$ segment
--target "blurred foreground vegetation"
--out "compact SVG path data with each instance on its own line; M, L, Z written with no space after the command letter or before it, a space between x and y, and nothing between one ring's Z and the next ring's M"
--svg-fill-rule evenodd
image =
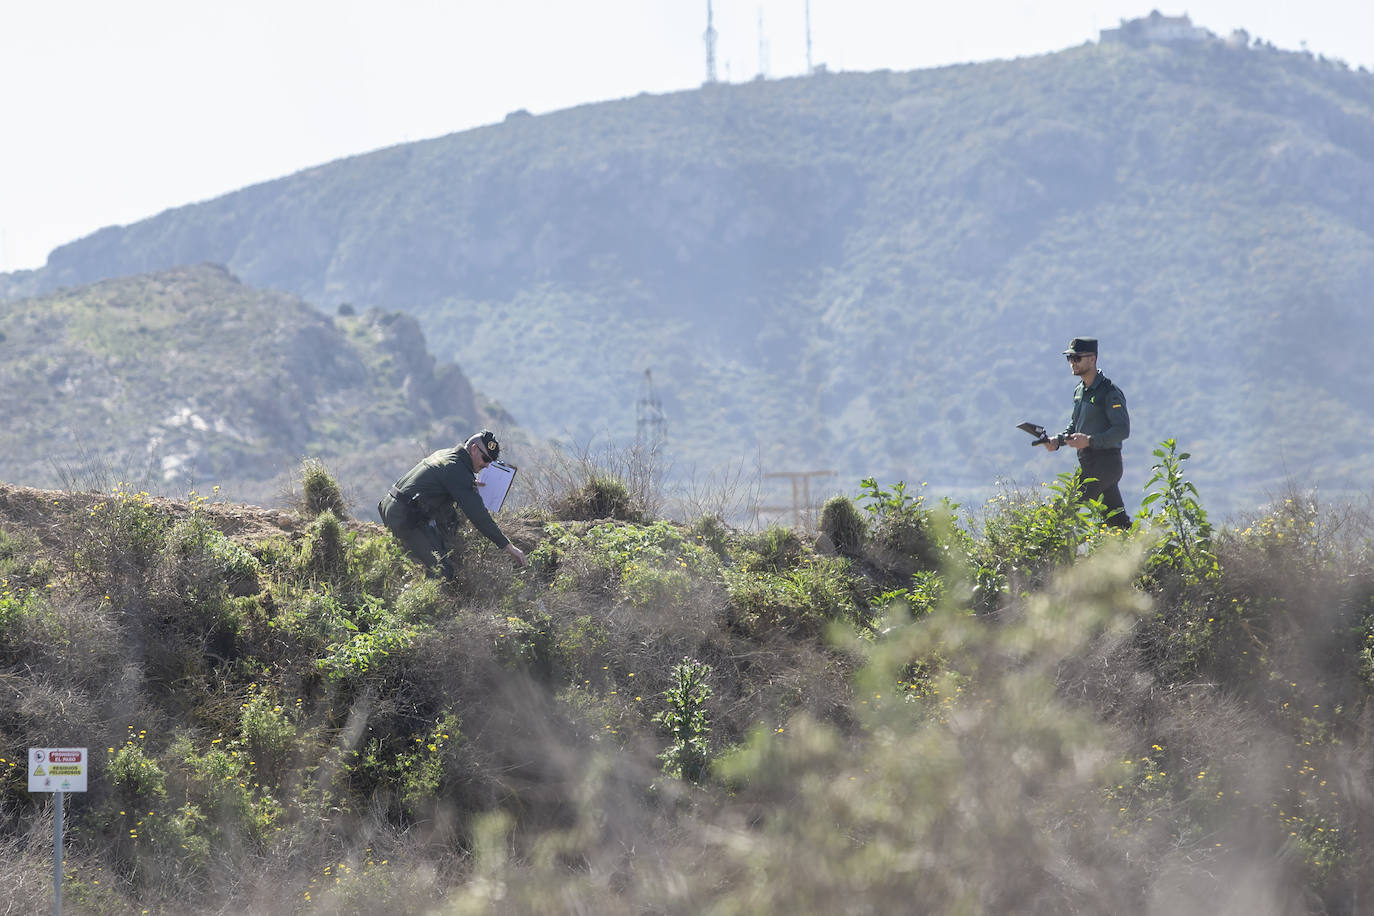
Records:
M736 532L709 515L684 524L657 518L622 480L596 471L502 523L532 562L523 572L470 531L458 533L465 574L457 586L425 579L381 528L340 517L325 468L309 467L305 500L285 523L198 495L173 502L119 489L107 494L0 489L0 897L32 911L51 905L51 798L27 793L26 748L86 744L93 754L90 792L68 797L65 906L75 913L1171 913L1353 913L1370 899L1374 646L1373 515L1294 491L1241 524L1214 525L1173 442L1163 442L1129 535L1103 526L1099 506L1077 504L1067 474L1035 493L1007 492L975 510L928 501L921 489L871 479L826 505L817 535L784 528Z

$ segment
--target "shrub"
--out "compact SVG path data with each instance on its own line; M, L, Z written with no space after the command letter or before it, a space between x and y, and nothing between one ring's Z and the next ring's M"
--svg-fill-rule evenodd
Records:
M924 507L923 496L908 494L905 482L900 481L890 490L883 489L872 476L861 480L863 510L870 516L868 557L882 570L892 576L904 578L919 570L937 568L939 561L937 540L931 515Z
M291 716L269 692L260 689L250 684L250 696L241 706L239 735L244 747L256 763L264 779L275 779L291 752L297 731Z
M147 492L130 493L121 486L108 497L92 506L88 513L88 523L80 546L76 549L74 559L77 570L87 582L98 590L110 591L120 584L132 587L142 583L143 576L163 543L167 528L166 520L153 504Z
M42 556L40 544L37 538L25 532L12 534L0 528L0 579L7 580L11 587L27 586L38 587L46 583L52 575L52 563Z
M746 565L752 568L778 572L794 566L802 555L803 545L801 539L793 529L775 524L745 539L742 545L755 556L746 559Z
M633 498L627 485L620 478L598 475L590 478L569 492L554 503L552 508L556 518L568 520L588 520L609 519L636 522L645 521L645 513Z
M898 602L905 602L912 615L919 616L930 613L946 595L946 581L935 571L923 570L912 575L910 586L884 592L872 599L870 603L876 611L881 611Z
M795 567L779 572L745 568L726 569L724 573L727 590L730 596L735 625L754 635L762 636L772 629L807 636L819 636L829 621L842 621L858 627L869 627L873 613L866 602L860 600L861 584L850 574L850 561L839 557L820 557L808 556Z
M1212 528L1195 486L1183 476L1183 463L1191 457L1188 452L1178 453L1175 439L1168 439L1152 452L1158 460L1151 468L1153 473L1145 487L1147 494L1142 500L1136 521L1137 528L1155 522L1160 533L1147 561L1147 576L1157 582L1166 577L1179 579L1189 584L1215 578L1219 570L1216 556L1212 553Z
M134 808L139 808L151 803L156 804L166 798L166 775L156 761L146 755L140 743L132 738L115 752L108 765L109 778L118 798Z
M216 595L244 596L257 592L258 561L245 549L228 538L197 511L173 525L167 534L162 551L161 564L165 581L177 595L193 601Z
M109 759L108 772L112 792L103 809L103 826L109 845L109 852L117 868L135 884L144 887L160 887L173 892L182 891L207 860L209 848L203 833L207 820L193 803L174 809L169 796L166 771L141 747L146 733L131 736Z
M396 615L399 619L407 621L433 619L444 605L445 597L440 580L428 577L412 583L399 594L395 601Z
M681 603L686 600L692 586L692 580L684 570L634 562L627 565L621 573L621 590L628 600L637 607L664 607Z
M43 595L33 589L12 585L8 578L0 576L0 650L9 650L19 645L22 641L27 620L42 610L45 603Z
M535 611L528 620L512 615L505 617L506 630L498 640L498 655L508 664L522 668L535 677L545 682L551 682L562 658L555 626L550 614Z
M661 501L662 469L659 464L661 457L659 446L638 444L627 448L605 447L594 450L589 444L580 448L556 447L530 482L540 502L550 507L556 518L567 520L590 520L608 518L639 521L654 517Z
M867 526L865 520L853 502L847 496L837 495L827 500L822 509L819 524L819 530L836 552L846 556L857 556L863 545L867 534Z
M414 739L415 747L397 756L394 767L399 788L400 802L405 811L413 816L427 813L441 794L445 772L444 760L449 748L458 744L463 739L459 730L460 720L451 712L445 712L436 722L428 734Z
M355 539L347 553L347 579L365 593L380 597L396 594L405 586L411 574L412 566L399 540L387 533L379 536L362 536Z
M977 606L980 611L996 610L1006 592L1020 596L1045 584L1052 569L1070 562L1095 526L1091 508L1078 501L1081 475L1077 470L1060 474L1048 487L1048 497L1037 498L1024 494L1001 494L992 501L996 511L984 521L980 538L974 542L971 559L974 569Z
M1148 659L1170 679L1186 679L1220 652L1230 654L1241 633L1227 631L1240 622L1236 604L1223 608L1217 591L1222 571L1212 543L1212 528L1195 486L1183 476L1183 463L1190 458L1189 452L1178 453L1175 439L1168 439L1152 452L1157 459L1135 522L1135 528L1148 530L1153 539L1141 583L1158 597L1155 616L1142 627L1137 638Z
M347 569L344 529L335 513L326 509L314 519L308 528L300 550L299 567L302 573L318 581L333 582L342 579Z
M624 597L637 606L661 608L684 601L696 583L713 577L719 561L706 548L687 541L679 528L665 520L648 525L621 524L608 522L590 527L580 538L563 526L551 525L545 529L550 538L533 554L540 568L558 570L553 587L564 591L619 587Z
M663 693L667 707L653 716L653 721L663 727L671 738L671 744L659 757L663 764L663 771L669 775L699 783L705 774L709 760L710 721L706 706L712 692L707 680L713 668L685 656L672 670L673 684Z
M689 530L689 535L709 549L720 559L726 559L728 555L728 548L729 530L723 520L717 515L708 514L701 516L694 522Z
M189 738L182 736L169 748L168 755L181 763L179 774L185 783L178 789L189 801L182 811L193 816L187 819L221 857L238 852L246 842L260 849L280 820L283 810L262 780L260 763L239 743L221 744L218 739L204 753L196 752Z
M315 606L321 613L319 624L326 633L344 632L345 637L331 642L324 648L322 657L316 661L316 666L329 679L339 681L360 681L371 677L390 654L411 645L418 632L391 612L380 599L364 595L358 608L350 613L330 599L316 601Z
M317 459L311 458L303 462L301 473L302 479L302 507L305 514L312 518L329 511L339 519L347 519L347 504L336 480L323 463Z

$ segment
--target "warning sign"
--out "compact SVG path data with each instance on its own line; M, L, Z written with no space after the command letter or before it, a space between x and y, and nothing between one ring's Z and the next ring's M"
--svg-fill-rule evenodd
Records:
M29 792L87 792L88 764L87 748L30 748L29 753Z

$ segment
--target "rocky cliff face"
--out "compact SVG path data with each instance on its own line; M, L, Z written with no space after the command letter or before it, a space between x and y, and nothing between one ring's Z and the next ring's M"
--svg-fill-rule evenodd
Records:
M245 496L269 501L306 454L353 469L341 475L369 491L424 449L452 443L486 419L461 368L434 359L414 318L375 309L330 317L294 296L247 287L219 266L200 265L160 273L114 280L2 305L6 358L0 368L0 479L30 485L106 483L111 476L170 490L230 482Z

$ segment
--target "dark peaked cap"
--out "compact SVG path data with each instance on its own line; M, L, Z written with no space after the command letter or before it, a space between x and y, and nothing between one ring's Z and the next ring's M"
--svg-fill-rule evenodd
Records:
M1064 355L1075 354L1089 354L1096 355L1098 352L1098 342L1097 338L1089 337L1074 337L1071 342L1068 349L1063 351Z

